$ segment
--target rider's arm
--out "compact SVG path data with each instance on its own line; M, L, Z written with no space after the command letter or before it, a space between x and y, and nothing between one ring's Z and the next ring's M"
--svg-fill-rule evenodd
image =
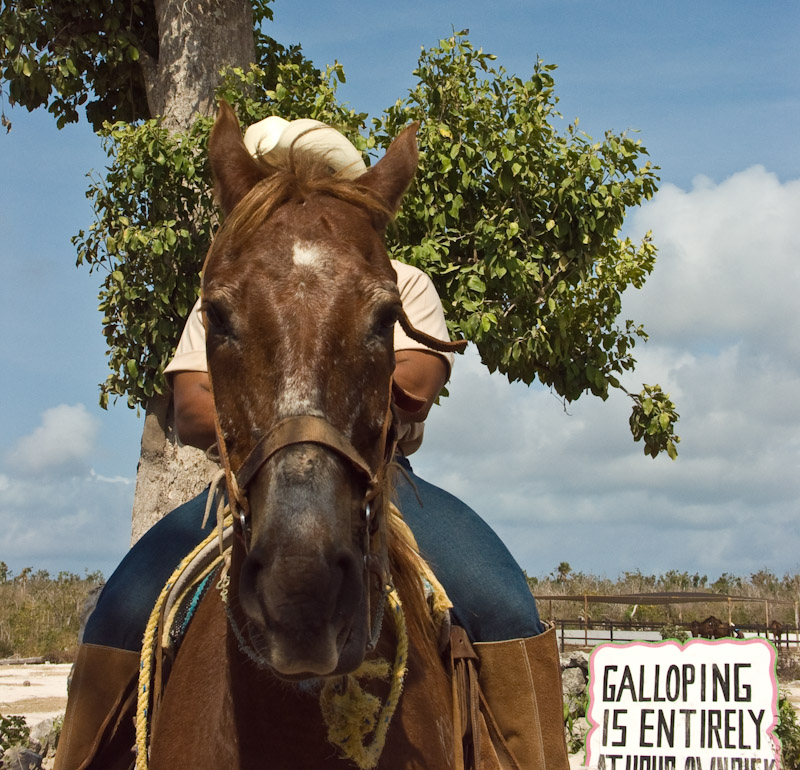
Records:
M395 382L404 390L418 398L424 399L424 405L418 410L409 413L398 407L397 412L401 422L423 422L447 380L449 375L449 366L445 359L436 353L413 349L396 351L396 365L394 375Z
M204 450L215 444L216 440L213 399L211 394L208 375L206 372L180 371L173 374L172 383L174 397L175 421L178 437L183 444L197 447Z
M207 372L180 371L173 374L172 383L174 399L176 430L182 443L205 450L215 443L214 409ZM395 381L404 390L424 400L424 404L418 411L408 412L398 409L398 416L402 422L423 422L447 379L448 367L444 359L438 354L417 350L403 350L396 353Z

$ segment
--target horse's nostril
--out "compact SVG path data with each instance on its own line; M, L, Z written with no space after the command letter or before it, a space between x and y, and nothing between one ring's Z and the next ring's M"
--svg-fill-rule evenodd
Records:
M336 561L336 567L339 579L338 596L334 594L334 617L349 619L355 611L362 598L362 576L361 563L351 551L341 551Z
M260 603L258 597L258 581L259 575L262 569L262 565L260 561L253 552L246 557L241 569L240 576L239 597L240 603L246 614L252 619L257 618L260 613Z

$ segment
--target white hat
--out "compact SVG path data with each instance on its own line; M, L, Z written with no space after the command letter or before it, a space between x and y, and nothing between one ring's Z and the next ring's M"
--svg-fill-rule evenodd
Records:
M244 144L253 157L264 156L277 165L287 165L290 148L295 153L310 153L327 162L332 172L350 178L357 178L367 171L367 167L360 152L341 134L333 128L319 121L311 119L298 119L291 122L277 116L272 116L250 126L245 132Z

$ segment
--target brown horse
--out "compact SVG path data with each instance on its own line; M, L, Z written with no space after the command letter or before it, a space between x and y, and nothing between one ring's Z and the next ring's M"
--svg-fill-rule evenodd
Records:
M742 633L733 623L726 623L712 615L700 622L696 621L692 621L689 627L693 637L698 638L718 639L731 637L744 638Z
M400 637L383 606L392 581L405 609L409 640L407 672L377 768L454 768L451 690L409 547L392 535L387 523L393 436L391 400L394 363L392 332L395 321L414 334L403 312L393 269L383 246L383 233L416 169L415 127L408 127L393 143L382 160L354 182L341 180L297 155L288 169L273 167L247 153L233 110L223 103L208 145L217 193L226 217L207 258L202 281L208 360L218 423L218 439L236 531L230 564L226 606L217 589L204 596L178 653L154 719L150 748L150 770L232 768L290 770L354 767L345 750L330 743L320 704L322 684L334 682L337 693L365 659L395 660ZM368 677L362 684L385 703L391 698L388 684ZM382 612L386 617L378 640L374 639Z
M779 621L773 619L769 624L768 629L772 634L774 643L777 649L781 649L782 636L784 631L784 624ZM786 646L788 647L788 635Z

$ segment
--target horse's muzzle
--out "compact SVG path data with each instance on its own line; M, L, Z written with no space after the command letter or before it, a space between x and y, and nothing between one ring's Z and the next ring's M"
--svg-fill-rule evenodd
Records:
M348 658L358 651L350 648L365 646L364 634L358 632L365 624L361 566L354 554L343 551L325 560L289 556L277 558L269 568L262 564L258 549L252 549L242 568L239 593L241 605L247 619L251 640L278 676L292 679L325 676L341 672L342 656L346 650Z

